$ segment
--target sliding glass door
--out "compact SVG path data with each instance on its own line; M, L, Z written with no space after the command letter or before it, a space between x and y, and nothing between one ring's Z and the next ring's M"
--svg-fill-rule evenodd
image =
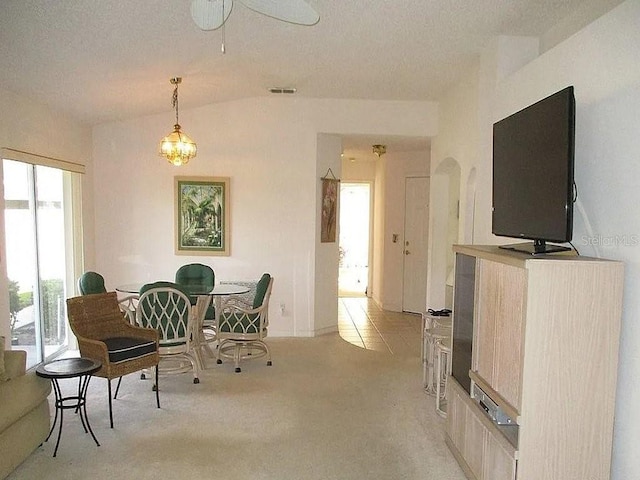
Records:
M73 228L71 200L72 173L56 168L3 159L6 258L9 293L11 340L14 348L26 350L28 367L54 356L67 346L68 336L65 302L69 292L73 295L73 250Z

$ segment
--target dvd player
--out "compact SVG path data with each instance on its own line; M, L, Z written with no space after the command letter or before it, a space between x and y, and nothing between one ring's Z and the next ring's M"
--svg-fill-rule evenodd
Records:
M515 420L511 419L502 409L502 408L493 401L477 384L473 383L472 388L472 398L476 401L492 420L496 425L517 425Z

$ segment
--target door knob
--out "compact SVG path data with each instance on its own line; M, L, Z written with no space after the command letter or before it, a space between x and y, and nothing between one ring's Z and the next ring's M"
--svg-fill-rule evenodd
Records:
M410 254L409 250L405 250L405 255L409 255Z

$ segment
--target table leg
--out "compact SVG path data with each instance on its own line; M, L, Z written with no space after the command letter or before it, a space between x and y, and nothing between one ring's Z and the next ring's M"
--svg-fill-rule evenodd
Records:
M55 427L56 423L59 418L59 422L58 434L56 444L54 450L53 457L56 457L58 448L60 441L62 431L63 417L63 400L60 388L58 381L55 378L51 380L53 385L55 396L55 404L56 412L54 422L49 433L49 435L45 441L48 441Z
M84 375L79 377L78 390L78 396L63 397L57 378L51 378L52 383L55 396L55 417L49 433L45 441L48 441L55 428L57 422L59 422L58 427L58 434L54 450L53 457L57 457L57 451L59 447L61 437L64 414L64 409L74 409L80 416L81 422L84 429L85 433L90 433L97 446L101 446L100 445L90 425L86 410L86 394L91 375Z
M97 446L101 446L100 445L90 425L86 410L86 394L91 377L91 375L85 375L82 380L82 387L79 402L82 408L80 413L81 421L84 416L83 425L85 428L85 433L87 428Z
M197 295L196 312L195 317L196 321L195 348L196 356L200 369L204 369L205 365L202 356L202 350L205 350L210 357L215 356L207 344L203 329L206 313L211 301L211 297L208 295Z

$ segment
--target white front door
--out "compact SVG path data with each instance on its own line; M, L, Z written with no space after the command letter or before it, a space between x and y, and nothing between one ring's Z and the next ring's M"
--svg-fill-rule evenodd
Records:
M427 253L428 243L429 201L429 177L407 177L405 183L405 217L404 248L403 293L403 311L409 312L420 313L426 310Z

